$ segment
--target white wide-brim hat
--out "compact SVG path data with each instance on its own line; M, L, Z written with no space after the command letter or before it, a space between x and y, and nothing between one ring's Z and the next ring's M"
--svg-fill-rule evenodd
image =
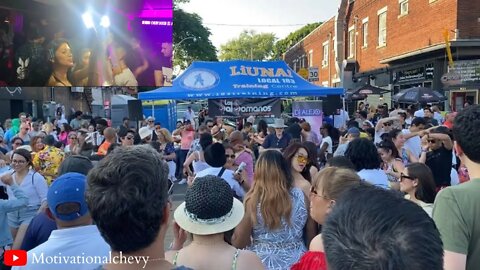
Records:
M153 136L153 132L150 128L146 127L143 127L139 129L139 135L142 140L149 136Z
M242 203L237 199L233 197L233 203L231 211L227 214L222 217L207 220L195 218L195 216L188 212L186 208L186 202L184 202L179 206L177 208L174 213L174 219L177 224L184 230L193 234L200 235L211 235L226 232L231 230L235 228L241 221L244 215L244 207Z

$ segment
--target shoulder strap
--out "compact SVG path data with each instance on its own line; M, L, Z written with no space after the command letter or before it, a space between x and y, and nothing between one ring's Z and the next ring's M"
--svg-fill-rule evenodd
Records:
M236 270L237 266L237 263L240 250L238 249L237 249L234 255L234 256L232 264L232 270Z
M32 175L32 180L31 178L32 184L33 187L34 185L34 175L38 172L34 171L34 173Z
M177 265L177 261L179 253L179 252L178 250L175 254L172 264L175 266Z
M217 176L219 177L223 177L222 176L226 169L223 167L222 167Z

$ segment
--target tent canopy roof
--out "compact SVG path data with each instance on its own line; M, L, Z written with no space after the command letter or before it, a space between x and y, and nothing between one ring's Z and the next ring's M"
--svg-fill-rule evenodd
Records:
M344 90L340 88L321 87L310 83L301 77L291 69L287 65L284 61L272 61L266 62L250 61L202 62L198 61L192 64L184 73L173 81L173 87L164 87L151 91L139 93L139 99L144 100L173 99L200 99L233 98L256 98L279 97L311 96L344 95Z

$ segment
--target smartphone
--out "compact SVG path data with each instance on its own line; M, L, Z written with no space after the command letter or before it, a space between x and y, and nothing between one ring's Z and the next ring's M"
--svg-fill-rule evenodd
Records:
M242 162L241 163L237 169L234 173L235 174L241 174L244 169L245 169L246 165L246 163Z
M167 182L169 182L168 185L168 194L169 196L173 194L173 192L174 182L170 180Z

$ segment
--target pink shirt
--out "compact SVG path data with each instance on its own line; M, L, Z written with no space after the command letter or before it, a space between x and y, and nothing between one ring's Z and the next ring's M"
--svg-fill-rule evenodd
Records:
M194 131L190 131L184 130L181 135L181 150L189 150L191 146L194 139Z

